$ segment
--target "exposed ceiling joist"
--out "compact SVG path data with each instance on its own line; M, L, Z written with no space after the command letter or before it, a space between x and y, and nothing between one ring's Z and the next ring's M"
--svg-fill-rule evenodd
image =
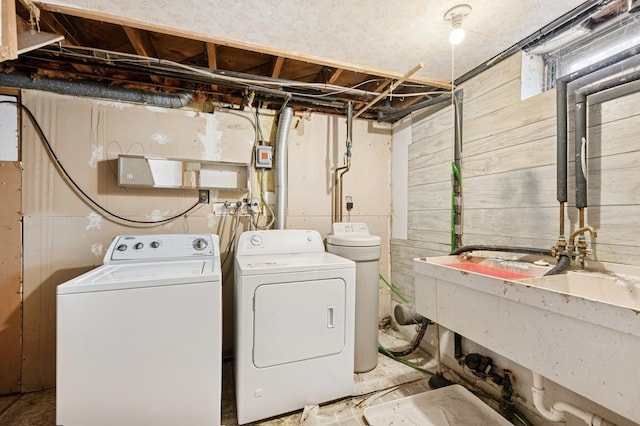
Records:
M335 84L338 79L342 73L343 73L344 69L339 68L334 71L334 72L328 80L327 83L330 84Z
M203 35L139 23L125 17L101 16L99 20L91 20L92 13L62 14L64 8L54 8L42 3L41 20L49 31L65 34L67 38L61 46L38 49L8 64L17 71L34 77L90 80L110 86L116 85L137 90L157 92L195 92L194 102L205 103L197 108L208 110L212 105L219 106L242 107L248 93L253 93L261 108L278 109L286 102L298 111L315 111L333 114L345 114L347 102L353 102L357 109L368 104L368 110L360 110L363 118L378 118L378 103L385 111L394 110L406 100L384 95L379 97L380 93L395 81L394 94L411 91L429 93L443 90L437 86L412 83L414 87L398 84L400 78L412 80L414 76L392 76L341 64L329 64L301 54L292 55L275 49L264 49L244 43L230 43ZM29 18L28 11L19 7L23 21ZM410 101L416 102L424 100L424 96L415 96Z
M151 40L149 33L138 29L126 26L122 26L124 31L131 44L138 55L154 58L158 58L158 54ZM162 78L152 75L149 78L155 83L162 83Z
M138 55L155 58L159 57L153 45L148 32L143 31L132 27L122 26L124 31L135 50Z
M206 53L208 68L214 70L218 69L217 62L217 48L216 44L210 43L205 43L206 49ZM218 89L218 85L211 85L212 91L216 92Z
M72 29L74 28L67 28L68 24L66 25L58 19L55 15L48 13L41 13L40 18L40 25L43 30L59 34L64 35L64 43L77 46L81 45L80 41L76 37L77 32ZM94 72L93 67L81 64L73 64L72 67L77 71L81 73L90 74Z
M373 106L391 92L392 90L400 85L418 71L423 68L424 64L420 63L410 70L400 79L392 84L378 96L367 104L354 114L353 118L356 118L364 113L368 109Z
M208 64L209 69L216 69L218 68L217 63L217 48L216 44L212 43L206 43L206 52Z
M143 30L155 32L232 47L239 49L261 53L274 56L281 56L285 58L336 68L340 68L355 72L399 80L404 75L386 70L352 64L295 52L291 52L269 46L258 45L236 40L218 37L213 37L209 35L172 27L165 26L137 20L124 16L107 15L96 10L89 10L55 4L39 3L40 9L77 17L137 28ZM416 76L412 76L408 81L447 90L451 90L451 84L444 81Z
M271 61L268 73L272 78L279 78L281 73L285 58L280 56L277 56Z

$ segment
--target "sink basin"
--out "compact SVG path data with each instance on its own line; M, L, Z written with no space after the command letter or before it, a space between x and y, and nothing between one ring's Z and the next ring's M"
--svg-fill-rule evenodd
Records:
M640 311L640 278L630 276L605 274L597 272L575 271L570 271L565 274L531 279L526 281L526 284L555 291L560 293L579 297L598 302L627 308Z
M501 258L475 255L469 258L446 256L414 259L416 311L427 318L568 388L640 424L640 404L630 404L629 401L640 401L640 366L635 355L640 354L640 268L591 262L586 264L588 271L574 270L559 275L543 276L553 266L539 266L521 256Z

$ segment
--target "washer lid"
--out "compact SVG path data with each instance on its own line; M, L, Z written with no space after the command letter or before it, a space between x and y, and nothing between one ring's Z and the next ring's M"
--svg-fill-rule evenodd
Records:
M57 295L138 288L221 281L220 263L211 258L205 260L201 259L173 261L113 264L103 265L58 286Z

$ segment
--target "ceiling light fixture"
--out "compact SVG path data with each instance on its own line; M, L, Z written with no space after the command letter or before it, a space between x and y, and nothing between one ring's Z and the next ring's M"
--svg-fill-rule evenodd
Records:
M467 4L459 4L449 9L444 15L443 19L446 21L451 21L452 26L452 30L449 36L449 40L451 44L456 45L462 42L466 33L462 27L463 18L471 13L471 7Z

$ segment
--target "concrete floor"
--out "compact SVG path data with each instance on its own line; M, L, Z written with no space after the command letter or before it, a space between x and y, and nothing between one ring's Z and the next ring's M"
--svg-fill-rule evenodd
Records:
M421 372L379 354L377 367L369 373L354 374L355 386L354 396L330 403L290 413L256 423L261 426L292 425L333 425L346 426L367 425L363 414L365 408L429 390L428 382L429 376ZM55 388L26 394L0 397L0 426L55 426ZM223 366L222 425L236 425L235 400L233 381L233 366L231 361L226 361ZM387 330L380 333L380 341L386 348L404 348L408 344L400 335L392 330ZM435 362L419 350L410 357L411 361L426 369L435 370Z

